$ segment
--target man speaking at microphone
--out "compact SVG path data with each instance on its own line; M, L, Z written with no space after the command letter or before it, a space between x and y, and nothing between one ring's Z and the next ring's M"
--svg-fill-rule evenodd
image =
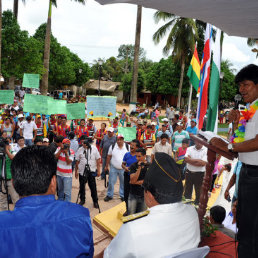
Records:
M237 221L237 225L239 229L237 237L239 242L238 249L239 258L249 258L258 257L258 205L257 198L258 200L258 110L258 66L251 64L240 70L240 71L236 76L235 81L239 86L239 91L242 96L244 101L247 105L246 110L240 112L236 110L231 111L229 115L229 122L233 122L234 134L231 139L231 143L228 144L217 138L211 139L211 144L225 151L229 151L239 153L239 159L242 163L242 168L240 174L238 192Z

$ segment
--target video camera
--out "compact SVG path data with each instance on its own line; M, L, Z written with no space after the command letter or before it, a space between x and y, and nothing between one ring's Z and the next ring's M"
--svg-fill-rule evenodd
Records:
M84 144L88 147L86 148L91 148L91 143L93 142L92 138L88 137L84 137L83 141L83 145Z
M6 145L10 145L9 144L8 140L2 137L0 137L0 157L4 156L5 152L5 149Z

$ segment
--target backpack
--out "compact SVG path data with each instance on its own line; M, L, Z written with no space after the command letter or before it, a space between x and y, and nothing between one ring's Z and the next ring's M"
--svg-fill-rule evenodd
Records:
M125 142L126 148L128 152L129 150L129 144ZM112 145L112 152L115 146L116 142L113 144Z

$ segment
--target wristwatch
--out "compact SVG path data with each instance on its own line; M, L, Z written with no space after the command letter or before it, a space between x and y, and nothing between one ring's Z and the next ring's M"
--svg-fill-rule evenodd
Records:
M229 151L233 151L233 144L231 143L228 144L228 149Z

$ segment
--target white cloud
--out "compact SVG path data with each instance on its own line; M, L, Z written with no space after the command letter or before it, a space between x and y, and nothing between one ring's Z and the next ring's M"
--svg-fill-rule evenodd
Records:
M117 56L117 49L122 44L134 44L137 7L135 5L123 4L117 4L102 6L92 0L88 0L84 6L71 0L57 0L57 8L53 7L52 12L52 30L53 34L61 44L65 45L80 56L84 61L91 63L100 57L108 59L111 56ZM34 34L36 29L43 23L47 22L48 4L49 1L43 0L27 0L25 6L20 0L18 20L22 29L29 31L30 35ZM229 59L233 65L237 70L245 65L249 63L258 63L256 56L246 44L246 39L237 37L231 37L225 36L223 48L223 59ZM152 38L154 33L162 24L155 24L153 18L155 10L143 8L142 22L141 46L147 51L147 58L157 61L163 57L162 50L165 44L165 38L158 45L154 45ZM3 1L3 10L12 9L13 5L13 0Z

